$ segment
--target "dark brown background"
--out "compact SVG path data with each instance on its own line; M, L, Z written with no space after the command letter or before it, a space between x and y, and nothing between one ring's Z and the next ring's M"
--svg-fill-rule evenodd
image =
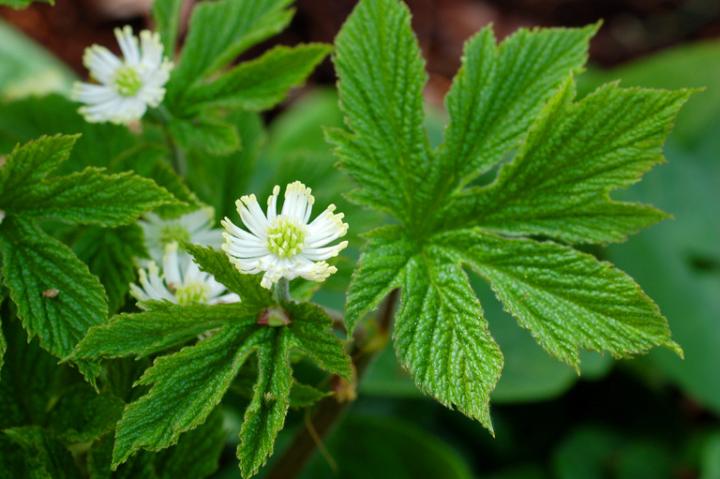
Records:
M429 100L436 101L443 95L458 65L464 40L483 26L492 22L500 38L521 26L538 25L576 26L604 20L603 28L593 41L591 53L593 63L610 66L680 43L720 36L720 0L408 0L409 5L414 15L413 22L428 62L431 79L428 89ZM93 42L115 47L111 29L128 22L137 28L148 26L150 0L57 0L54 7L41 4L19 11L0 8L0 15L48 48L80 74L84 76L81 61L84 48ZM297 0L297 13L289 29L268 43L294 44L303 41L318 41L331 42L356 0ZM334 80L331 65L327 61L313 77L316 83L329 83ZM250 52L250 56L266 48L266 44ZM186 10L190 9L193 0L186 0Z

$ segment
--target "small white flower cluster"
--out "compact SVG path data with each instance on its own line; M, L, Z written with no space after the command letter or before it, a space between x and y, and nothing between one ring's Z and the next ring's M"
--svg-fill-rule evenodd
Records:
M246 274L264 273L260 284L267 289L282 278L292 279L299 277L318 282L323 281L336 272L336 268L325 261L336 256L349 244L346 240L330 246L330 243L346 234L348 225L342 221L344 215L335 213L335 205L329 205L314 221L309 222L314 201L310 188L297 181L287 185L281 212L277 214L277 201L281 187L275 186L267 204L267 215L262 211L254 195L244 196L236 202L237 210L247 231L235 225L227 217L221 222L225 230L223 248L239 271Z
M146 248L152 258L138 271L139 284L131 284L131 294L140 302L152 300L166 300L180 305L197 304L211 304L236 302L241 299L234 293L227 293L225 286L217 282L212 275L201 271L190 255L180 250L178 244L184 242L219 247L222 239L221 231L212 228L214 213L212 208L203 208L176 219L164 220L153 214L147 215L146 219L139 222L144 234Z
M102 122L127 123L139 119L145 114L147 107L158 107L165 96L164 86L169 78L172 64L163 54L163 48L159 34L145 30L141 32L139 38L134 36L131 28L127 26L122 29L115 29L115 35L121 50L123 58L119 58L105 47L94 45L86 49L83 60L92 77L97 83L76 82L72 95L73 99L86 105L78 109L88 122Z
M235 293L228 293L225 286L215 280L213 276L200 270L196 263L187 254L178 254L178 244L173 242L167 245L162 263L162 273L154 261L149 262L146 269L139 269L139 284L130 284L131 293L140 303L151 300L164 300L181 305L231 303L241 301Z
M213 228L214 218L214 210L210 207L205 207L175 219L166 220L153 213L147 214L144 220L140 220L139 224L143 230L146 247L151 258L157 262L161 262L167 245L174 242L181 243L186 242L219 248L222 242L222 230Z

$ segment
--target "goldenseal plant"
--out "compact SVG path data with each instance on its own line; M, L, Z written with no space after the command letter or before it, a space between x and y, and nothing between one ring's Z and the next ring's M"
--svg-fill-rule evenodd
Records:
M144 30L139 35L139 39L133 34L130 26L115 30L115 36L122 52L123 59L119 58L103 46L93 45L85 51L83 62L88 69L92 78L99 83L76 83L73 92L73 98L85 104L79 111L88 122L104 122L125 123L142 118L148 107L157 107L162 101L165 94L164 86L169 79L172 63L164 57L163 48L159 34Z
M346 240L334 245L328 245L347 233L348 225L342 221L344 214L335 212L335 205L330 205L313 221L309 222L315 200L310 189L297 180L287 185L281 212L277 214L277 201L280 191L279 185L275 186L267 204L267 214L263 213L254 195L244 196L236 203L238 213L248 231L241 229L226 217L221 224L225 228L223 249L240 272L247 274L264 273L261 283L262 287L269 289L282 278L289 280L301 277L311 281L322 282L337 271L336 267L329 265L325 260L335 257L349 244Z
M261 472L269 478L296 477L353 400L363 392L376 366L396 380L481 424L493 435L489 400L502 373L524 382L533 366L519 340L566 373L586 370L580 352L599 351L609 359L636 356L660 346L682 355L659 308L626 273L585 251L598 251L668 217L653 206L614 199L615 190L629 187L663 159L663 144L690 91L625 88L615 82L578 96L575 84L587 61L588 43L599 27L522 29L498 43L490 26L468 39L460 67L445 99L447 126L425 130L439 120L425 115L423 97L427 76L407 6L399 0L360 0L331 46L317 43L274 47L249 60L239 61L254 47L286 27L294 15L291 0L219 0L196 2L182 33L182 0L155 0L151 32L117 31L122 58L97 45L85 57L94 82L75 89L83 106L58 95L3 102L2 115L13 117L0 139L0 295L0 468L14 477L207 477L215 473L228 445L235 449L240 476L247 479ZM331 52L339 91L282 103ZM475 292L497 300L523 329L509 339L487 322L495 309ZM419 455L425 449L405 431L400 442ZM260 112L283 105L267 128ZM385 424L368 423L376 436L390 431ZM504 357L499 344L516 362L503 373Z

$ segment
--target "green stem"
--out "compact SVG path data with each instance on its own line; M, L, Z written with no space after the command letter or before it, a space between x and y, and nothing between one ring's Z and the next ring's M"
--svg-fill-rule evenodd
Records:
M289 284L289 280L285 278L282 278L276 283L274 291L276 299L280 303L285 303L293 301L290 294Z

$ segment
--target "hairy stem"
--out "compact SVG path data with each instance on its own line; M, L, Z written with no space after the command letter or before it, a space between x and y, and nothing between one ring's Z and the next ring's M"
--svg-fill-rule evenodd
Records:
M329 397L324 399L317 404L308 425L297 433L290 445L276 462L265 479L294 479L301 473L307 462L312 456L320 440L326 437L352 402L344 401L336 393L335 397ZM367 368L378 353L383 350L387 342L395 308L399 297L399 292L396 290L390 293L381 306L378 317L378 327L375 333L370 337L361 337L355 338L353 349L351 353L356 374L355 385L359 384ZM339 384L341 378L334 378L334 383Z

